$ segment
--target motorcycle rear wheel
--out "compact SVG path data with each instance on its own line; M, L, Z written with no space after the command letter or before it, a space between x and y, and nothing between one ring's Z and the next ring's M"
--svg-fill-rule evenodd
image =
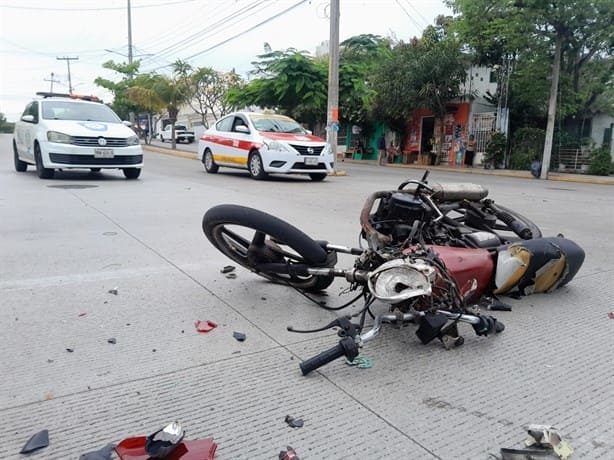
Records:
M284 221L262 211L237 205L219 205L208 210L203 217L202 226L205 235L214 246L229 258L258 275L277 283L290 285L296 288L312 292L320 291L328 287L334 281L334 276L314 275L301 276L285 273L264 272L255 268L260 264L271 263L289 265L298 264L316 267L326 267L328 258L325 249L302 231Z

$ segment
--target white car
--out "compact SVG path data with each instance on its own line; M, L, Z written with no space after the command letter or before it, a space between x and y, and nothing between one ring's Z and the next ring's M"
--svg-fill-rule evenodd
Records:
M313 181L321 181L332 171L334 159L326 140L313 135L294 120L283 115L249 112L235 112L221 119L205 132L199 141L198 153L207 173L216 173L220 166L234 168L247 169L253 179L263 179L270 173L308 174Z
M116 115L114 111L94 97L52 93L36 93L41 97L30 102L26 107L21 117L15 124L13 142L15 170L22 173L27 170L28 165L35 165L39 178L52 178L56 169L86 168L94 172L109 168L122 169L126 179L135 179L139 177L143 163L143 152L137 135Z
M193 143L195 139L194 131L188 131L185 125L175 125L175 138L176 142L180 142ZM172 125L167 125L164 130L160 131L159 138L161 142L170 141L172 140Z

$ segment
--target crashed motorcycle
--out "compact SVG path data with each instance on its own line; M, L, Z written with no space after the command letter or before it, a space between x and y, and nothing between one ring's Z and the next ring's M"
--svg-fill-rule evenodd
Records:
M360 215L360 247L348 247L314 239L285 221L256 209L237 205L219 205L208 210L203 217L202 228L211 243L232 260L264 278L293 287L306 295L326 289L337 277L349 282L348 290L358 293L353 299L339 307L320 306L330 310L341 310L361 300L364 304L357 313L340 317L318 329L309 331L287 328L294 332L315 332L335 328L340 339L337 345L301 363L300 368L304 375L344 355L350 363L357 357L362 346L377 336L385 323L402 326L412 323L417 326L416 334L424 345L438 338L447 349L459 346L465 341L457 329L460 323L469 323L477 335L484 336L504 331L504 325L485 311L509 309L500 299L500 295L518 296L541 292L549 292L568 283L576 275L584 260L584 252L576 243L561 236L543 237L539 228L528 218L488 198L488 189L476 184L429 184L427 170L420 180L406 180L396 190L378 191L367 198ZM342 253L356 256L352 268L339 268L337 255ZM389 312L375 315L372 308L377 300L389 304Z

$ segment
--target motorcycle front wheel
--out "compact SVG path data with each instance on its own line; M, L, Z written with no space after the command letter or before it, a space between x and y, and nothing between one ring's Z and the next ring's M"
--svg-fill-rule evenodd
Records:
M214 246L233 261L265 278L278 283L289 285L306 291L315 292L326 288L335 280L333 275L303 275L289 274L290 270L281 272L264 271L258 268L264 264L284 266L299 265L307 265L313 267L326 267L330 265L329 258L324 248L302 231L282 220L269 214L252 208L236 205L219 205L208 210L203 217L202 226L205 235Z

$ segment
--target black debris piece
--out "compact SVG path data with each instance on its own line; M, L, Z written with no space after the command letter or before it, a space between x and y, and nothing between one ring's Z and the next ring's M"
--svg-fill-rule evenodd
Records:
M235 332L237 331L233 332L233 337L238 341L242 342L246 340L246 334L241 332Z
M163 428L153 433L146 438L145 450L150 457L163 459L170 455L180 443L186 433L179 422L172 422Z
M234 271L236 266L228 265L221 269L221 273L226 274Z
M113 451L116 446L113 444L107 444L106 446L98 450L85 453L80 455L79 460L112 460Z
M106 341L110 344L116 344L116 339L114 338L110 338Z
M74 348L66 348L66 351L71 353L74 352Z
M287 415L285 418L285 422L290 426L293 428L298 428L303 427L304 423L305 422L301 419L292 417L293 416Z
M231 279L236 279L237 277L236 273L232 272L226 274L226 278Z
M114 288L109 290L108 293L115 295L118 295L118 288L116 287Z
M45 429L33 435L26 443L20 452L20 453L24 454L32 452L41 448L47 447L49 444L49 434L47 429Z

